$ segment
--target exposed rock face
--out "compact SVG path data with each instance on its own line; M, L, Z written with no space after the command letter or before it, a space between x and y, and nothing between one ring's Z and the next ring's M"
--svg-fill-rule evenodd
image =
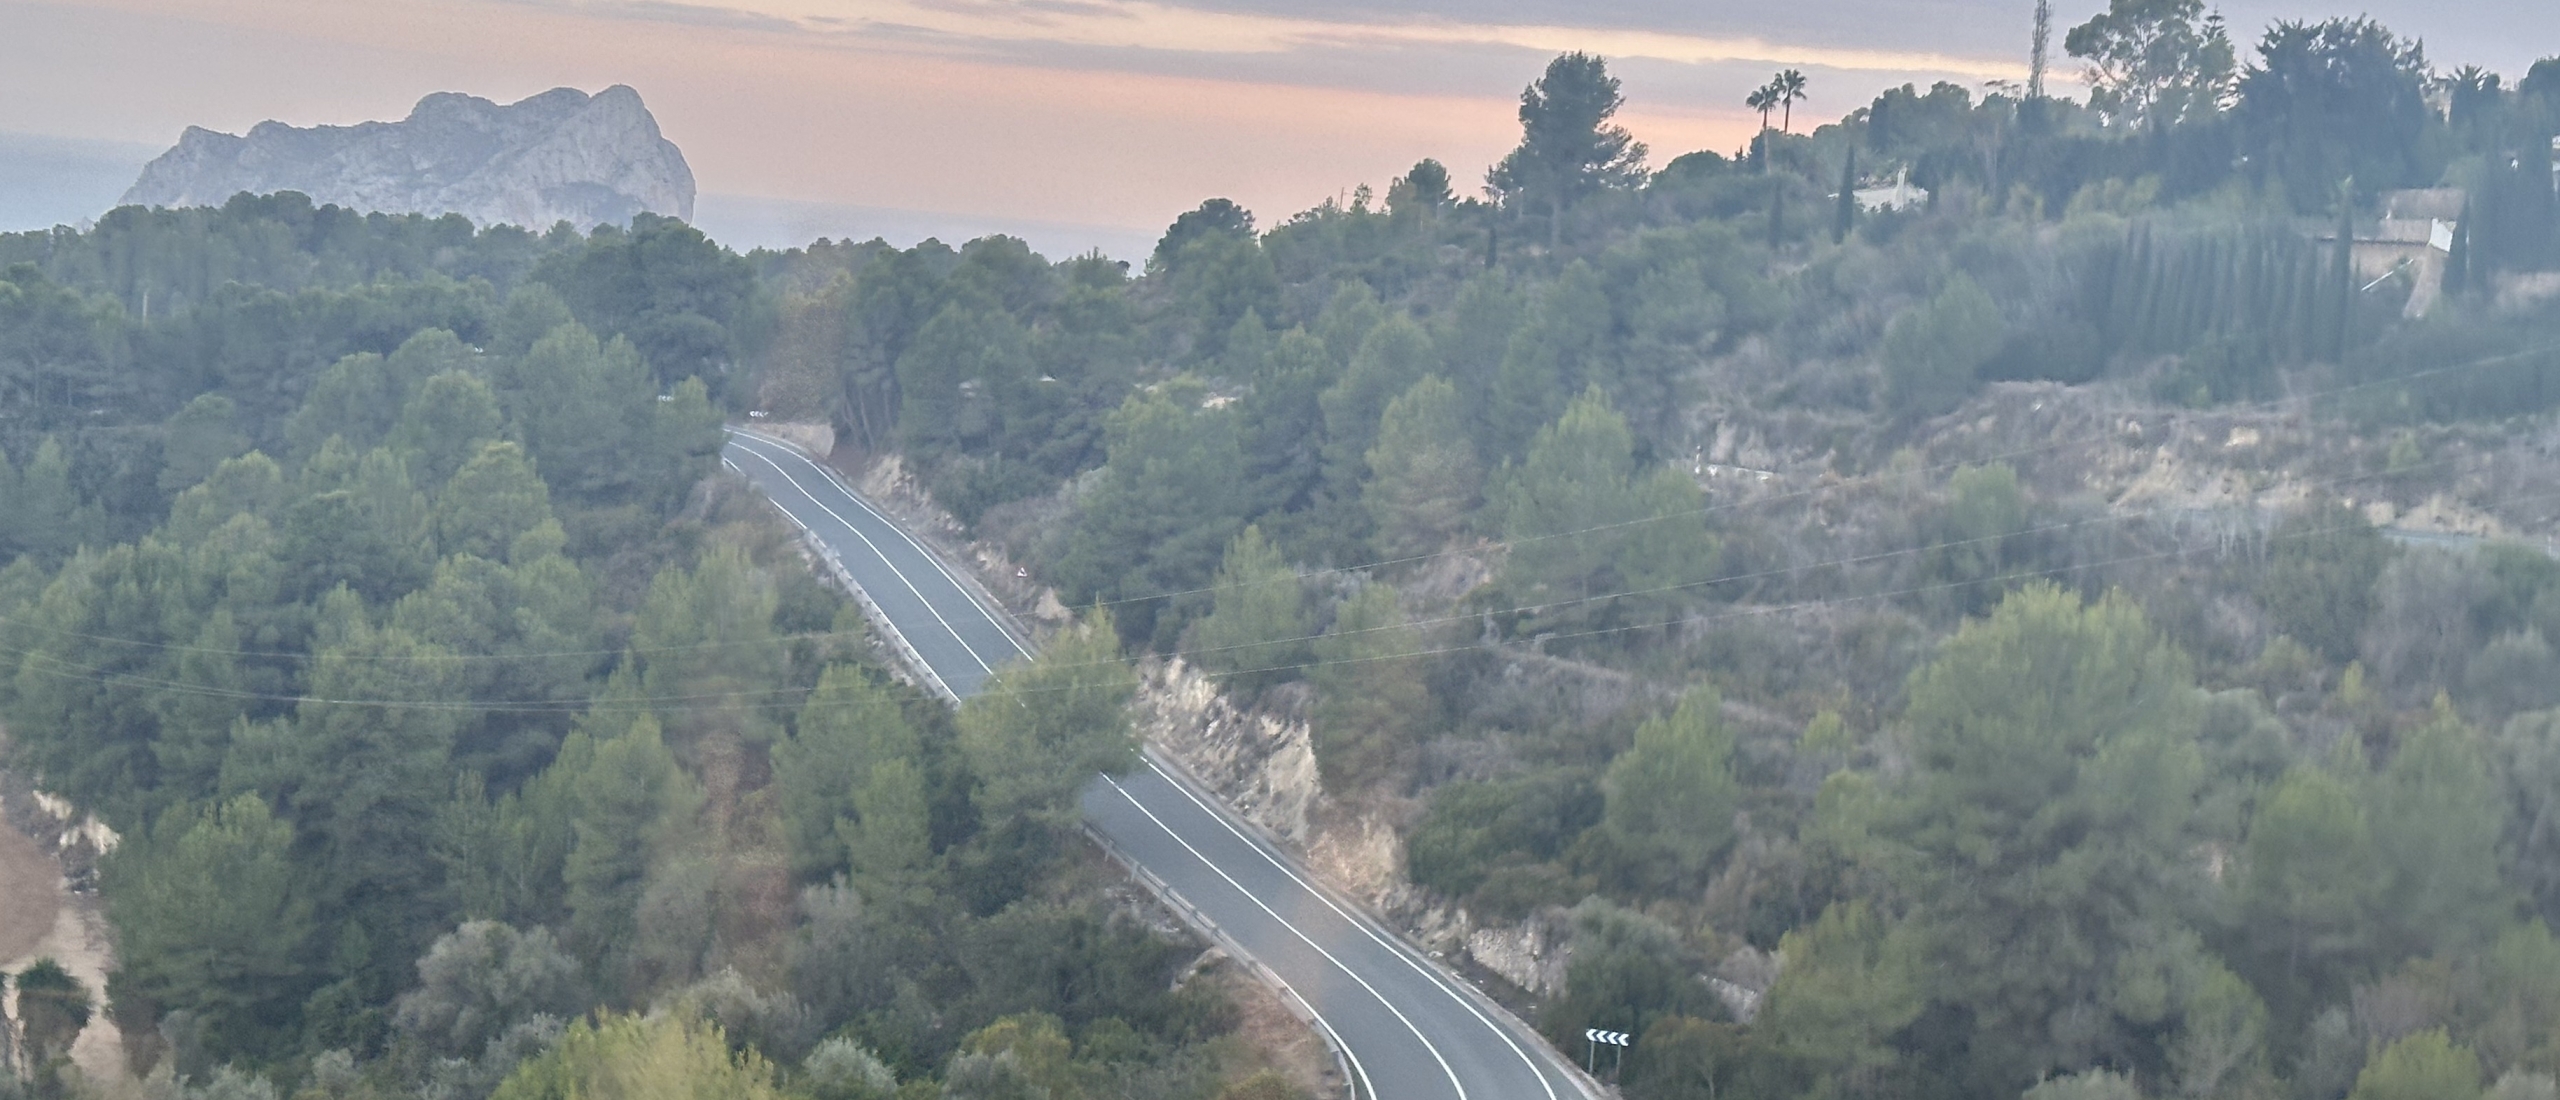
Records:
M268 120L241 137L190 127L175 147L148 165L121 203L161 206L220 205L239 192L299 191L315 201L365 211L464 215L481 225L512 224L540 231L564 220L581 229L625 222L640 211L691 219L696 183L679 149L664 138L636 90L619 84L593 96L572 88L555 89L508 106L460 93L429 94L403 121L299 128Z

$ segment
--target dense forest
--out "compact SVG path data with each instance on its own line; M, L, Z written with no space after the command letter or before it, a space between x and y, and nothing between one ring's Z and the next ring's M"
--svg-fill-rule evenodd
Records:
M1248 989L1148 911L1076 829L1073 778L1132 761L1140 671L1179 660L1247 707L1308 726L1330 802L1392 829L1420 902L1473 927L1550 926L1572 944L1558 980L1515 997L1561 1046L1595 1025L1636 1034L1618 1083L1633 1097L2551 1098L2560 1084L2560 562L2551 552L2560 374L2560 58L2519 78L2435 67L2414 40L2364 18L2273 25L2245 44L2196 0L2119 0L2062 38L2091 83L2085 102L2017 86L1896 88L1806 134L1773 125L1742 150L1653 157L1612 121L1622 95L1600 58L1559 56L1521 96L1522 144L1471 188L1439 161L1270 225L1222 198L1180 216L1144 262L1042 257L1010 238L732 253L673 219L547 233L317 207L289 192L0 238L0 695L10 767L100 817L124 838L98 870L119 968L102 991L42 967L17 976L28 1092L79 1093L64 1050L93 1003L122 1027L134 1072L169 1096L523 1098L632 1093L840 1098L1295 1096L1238 1024ZM808 571L791 533L716 462L722 422L749 414L832 426L848 461L898 461L963 529L1070 607L1041 656L954 712L899 681L846 601ZM2445 240L2372 268L2409 209L2432 203Z

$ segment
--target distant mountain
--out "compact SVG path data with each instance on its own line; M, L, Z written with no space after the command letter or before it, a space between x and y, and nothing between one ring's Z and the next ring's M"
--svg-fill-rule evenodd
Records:
M636 91L620 84L594 95L563 87L505 106L457 92L428 95L402 121L299 128L267 120L242 137L189 127L176 146L148 164L121 203L161 206L219 205L238 192L299 191L316 201L367 211L465 215L481 225L512 224L541 231L564 219L579 228L622 223L642 211L691 219L695 181L678 147L665 139Z

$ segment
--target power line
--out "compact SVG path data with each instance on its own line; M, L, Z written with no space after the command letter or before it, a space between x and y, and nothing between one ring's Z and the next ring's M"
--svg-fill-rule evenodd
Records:
M712 698L725 699L805 693L807 688L778 688L755 692L727 692L617 700L596 699L548 704L513 701L415 701L368 699L336 699L297 694L241 692L110 671L100 666L75 667L39 650L17 650L22 662L37 657L65 666L60 669L37 668L41 675L64 675L250 701L465 710L478 712L589 713L597 704L668 709L659 704ZM1460 614L1337 633L1333 636L1418 628L1497 615L1573 606L1862 564L1938 549L1948 549L2098 524L2128 523L2171 511L2163 509L2089 517L2017 531L1859 554L1741 574L1714 577L1642 590L1632 590L1498 609L1479 609ZM691 652L752 646L781 646L794 639L822 640L849 636L856 632L833 631L750 640L709 641L681 646L548 651L496 654L433 653L403 654L321 653L235 649L154 642L56 628L0 615L0 622L103 643L166 651L236 657L441 662L506 661ZM1677 514L1593 526L1585 529L1388 560L1357 568L1372 568L1613 529L1808 495L1815 489ZM2507 362L2560 348L2557 344L2419 371L2392 379L2358 383L2322 393L2257 403L2307 402L2364 389ZM1961 582L1755 608L1737 613L1755 615L1779 613L1791 608L1825 606L2036 575L2044 571ZM1349 661L1390 660L1460 651L1476 645L1383 656L1294 663L1213 673L1228 676L1316 667ZM1166 656L1194 658L1207 654L1312 642L1328 635L1308 634L1286 638L1176 651ZM1574 638L1725 618L1726 613L1699 620L1691 617L1555 635L1549 637ZM1947 469L2078 445L2078 441L2021 449L1989 458L1925 469ZM2058 568L2064 571L2156 558L2163 554L2146 554ZM2360 474L2313 484L2340 485L2392 475ZM1188 591L1215 591L1271 582L1247 582ZM1160 597L1135 597L1095 605L1102 606ZM1884 471L1866 476L1871 480L1907 472ZM2451 459L2441 459L2421 465L2441 465ZM2522 496L2509 502L2542 498Z
M706 704L697 700L740 700L781 695L810 696L814 689L797 687L660 696L601 697L587 702L533 704L499 701L365 699L249 692L73 667L50 669L27 664L41 674L112 684L122 682L158 687L175 693L288 703L359 707L505 713L615 714L626 713L697 713L717 711L803 709L818 701ZM2099 560L1872 592L1728 609L1718 612L1548 634L1544 640L1570 640L1721 621L1775 616L1985 585L2002 585L2124 564L2183 556L2198 548L2182 545ZM1201 672L1212 679L1336 666L1390 662L1484 650L1483 642L1425 647L1397 652ZM972 698L1000 698L1058 694L1106 686L1103 681L1085 681L1033 689L1003 687L1013 674L1039 666L1016 665L996 671L996 685ZM2357 529L2352 526L2331 526L2268 536L2269 541L2318 537ZM1128 664L1125 658L1107 661L1045 666L1043 672ZM2504 498L2507 504L2560 499L2560 491ZM1188 657L1204 651L1177 651L1168 657ZM21 658L45 656L38 651L21 651ZM1817 568L1837 563L1816 562L1797 568Z
M2131 513L2109 513L1994 534L1876 551L1737 574L1726 574L1647 589L1627 590L1499 608L1474 609L1464 613L1331 633L1317 633L1179 651L1179 655L1194 657L1213 653L1296 644L1331 637L1432 626L1496 615L1541 611L1771 578L1830 568L1851 567L1909 555L1991 543L2097 525L2135 522L2173 511L2166 507ZM795 639L836 639L852 633L836 631L668 646L472 654L452 652L385 654L240 649L157 642L58 628L0 614L0 623L26 627L65 637L159 651L229 657L412 663L519 662L550 659L685 653L746 647L780 647ZM2384 473L2354 475L2310 484L2325 488L2398 475ZM2414 470L2447 464L2451 459L2438 459L2419 464Z
M1881 470L1806 489L1557 532L1484 542L1475 545L1333 567L1329 571L1349 573L1391 568L1448 557L1677 520L1801 499L1865 482L1879 482L1891 477L1934 474L1996 462L2004 462L2088 444L2086 439L2063 440L1904 471ZM2304 407L2364 390L2397 385L2452 372L2482 368L2560 351L2560 341L2398 376L2340 386L2328 390L2224 406L2216 413L2281 412L2288 404ZM1088 606L1107 608L1229 590L1239 585L1210 585L1095 601Z
M1482 541L1473 545L1336 567L1328 572L1355 573L1495 550L1773 504L1895 477L1921 476L2020 458L2085 444L2084 439L2054 442L1909 470L1882 470L1819 487L1534 536ZM765 640L712 641L675 646L480 654L363 655L340 654L348 659L376 661L442 660L501 661L678 653L783 643L781 638ZM2288 404L2307 404L2366 389L2387 386L2457 371L2475 369L2560 350L2560 342L2323 391L2226 407L2237 412L2254 408L2273 412ZM315 656L307 651L238 649L153 641L73 631L0 615L0 622L98 642L174 652L306 661ZM1268 582L1238 582L1098 601L1086 606L1102 608L1232 590ZM1774 570L1756 574L1717 578L1641 592L1628 592L1506 609L1518 611L1760 578L1785 571ZM793 638L824 639L859 636L868 631L824 631L789 636Z

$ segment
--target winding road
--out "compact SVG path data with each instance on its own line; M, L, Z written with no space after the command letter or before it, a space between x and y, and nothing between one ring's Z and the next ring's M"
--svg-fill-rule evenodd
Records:
M1195 926L1266 973L1301 1005L1333 1044L1363 1100L1590 1100L1554 1050L1489 1000L1322 886L1296 862L1151 751L1128 776L1097 776L1081 797L1087 821L1096 835ZM941 694L956 700L978 691L995 668L1030 654L1027 645L949 565L796 447L748 432L731 431L722 458L822 546L894 633L893 643Z

